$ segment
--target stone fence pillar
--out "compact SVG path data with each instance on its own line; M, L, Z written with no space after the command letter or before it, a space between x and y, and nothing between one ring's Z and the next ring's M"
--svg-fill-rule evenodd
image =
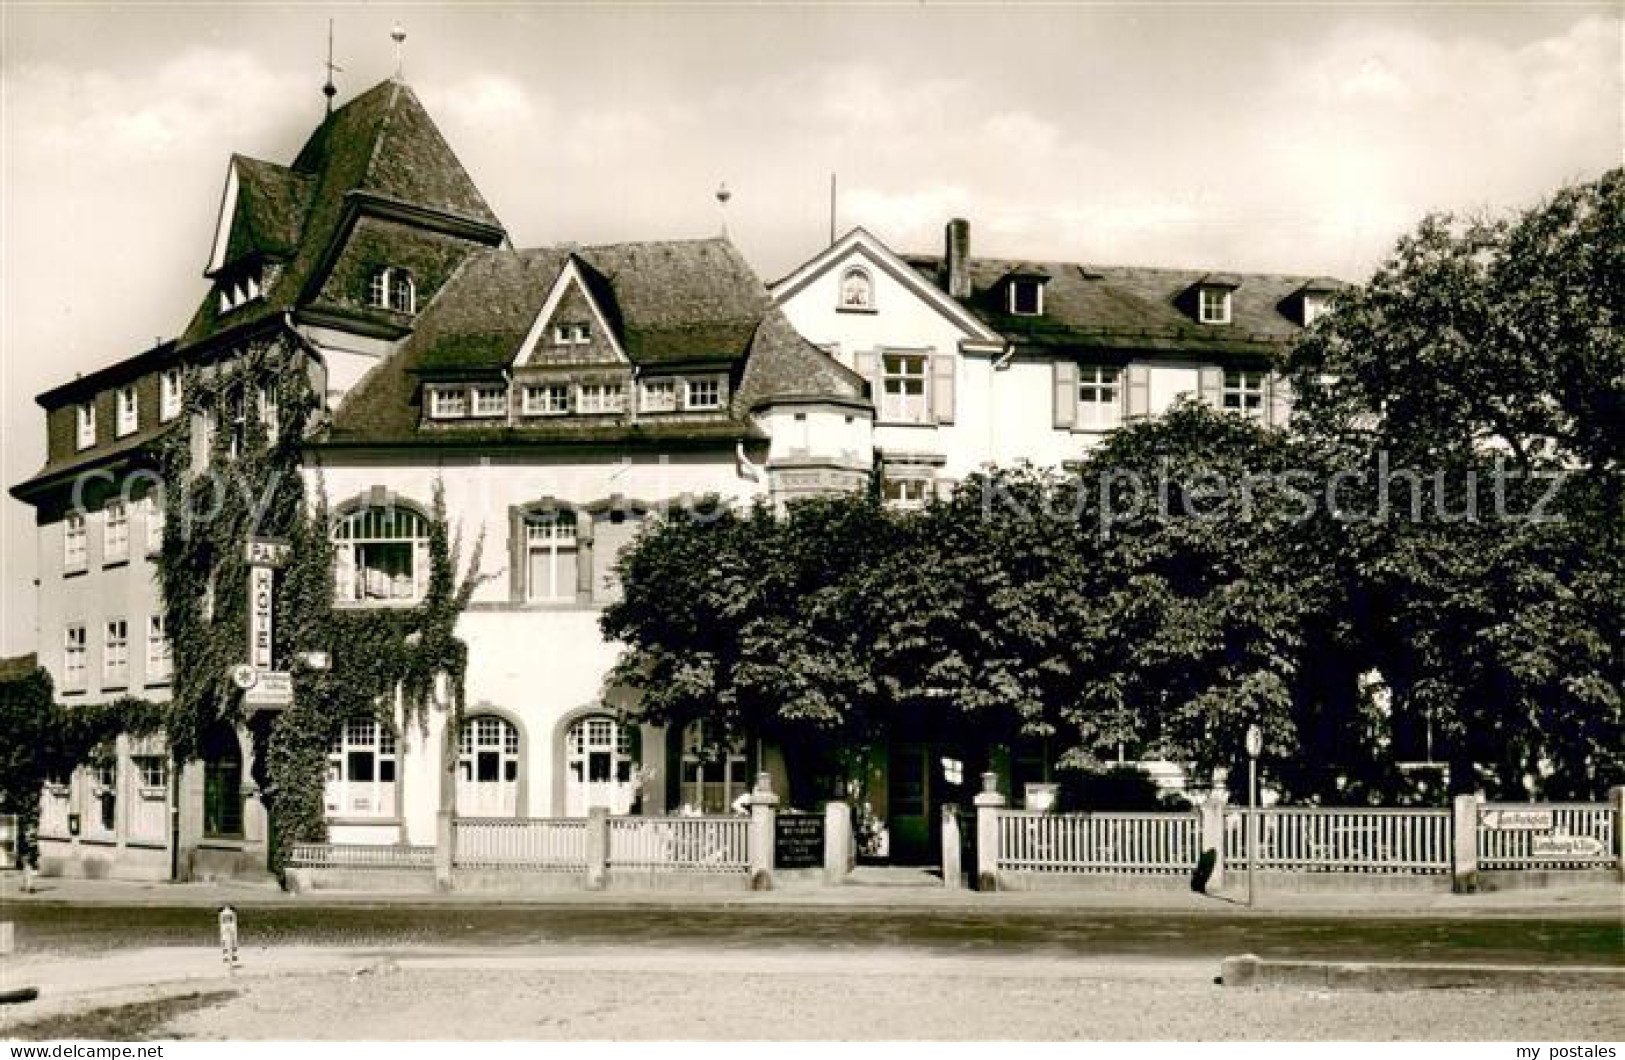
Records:
M448 810L440 810L436 817L436 835L434 859L435 881L436 890L444 892L452 890L454 885L455 841L454 814Z
M758 774L755 788L749 797L750 823L748 843L750 867L750 888L754 891L772 890L776 818L779 799L772 791L772 775L764 771Z
M965 885L962 861L962 842L959 807L953 804L944 804L941 808L941 865L945 889L963 889Z
M586 889L595 891L607 888L610 846L608 806L593 806L588 809L586 843Z
M832 800L826 804L824 843L824 875L826 885L837 885L843 883L851 868L852 832L852 818L850 805L840 800Z
M1201 825L1201 839L1199 855L1210 850L1215 852L1214 868L1208 879L1208 887L1215 890L1223 887L1225 876L1225 820L1228 807L1228 795L1223 789L1215 789L1209 794L1200 807Z
M975 797L976 819L977 891L996 891L998 887L998 820L1000 812L1006 804L1005 797L997 791L998 775L992 772L983 773L983 791Z
M1453 801L1452 828L1453 857L1452 862L1452 891L1459 894L1475 893L1478 887L1477 852L1479 817L1479 803L1475 795L1457 795Z

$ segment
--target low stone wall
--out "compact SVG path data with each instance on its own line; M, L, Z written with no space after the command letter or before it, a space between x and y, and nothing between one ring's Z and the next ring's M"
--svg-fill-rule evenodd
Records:
M293 893L334 892L427 894L436 891L433 869L345 868L290 868L286 873L287 889Z

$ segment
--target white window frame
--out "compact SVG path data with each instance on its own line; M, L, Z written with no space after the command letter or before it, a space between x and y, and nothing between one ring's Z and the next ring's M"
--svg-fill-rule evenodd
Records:
M626 404L626 387L621 383L581 383L577 385L575 407L577 413L583 415L614 415L624 413Z
M1262 370L1239 370L1225 369L1221 405L1224 411L1236 413L1252 419L1264 419L1267 414L1267 373Z
M898 511L915 511L923 509L930 499L933 484L930 479L909 477L894 478L888 476L883 479L882 486L883 499L886 506Z
M155 496L149 496L142 501L142 508L144 515L144 529L146 550L149 555L160 553L162 549L166 515L164 509Z
M93 401L83 402L76 406L76 447L80 450L90 448L96 444L96 407Z
M1007 285L1007 311L1012 316L1042 316L1044 311L1044 283L1030 278L1012 278ZM1018 308L1019 290L1028 285L1033 289L1036 307L1029 311Z
M390 269L389 274L389 308L408 315L415 314L415 281L409 272L403 269Z
M160 614L149 615L146 651L146 677L149 684L169 683L173 675L173 661L172 646L167 635L165 616Z
M102 561L104 565L127 561L129 557L129 509L122 499L115 498L107 501L103 507L103 548Z
M87 520L82 512L69 513L64 522L64 550L63 561L65 573L82 572L88 568L88 531Z
M509 394L506 386L477 385L471 388L470 416L476 418L493 418L506 416L508 410Z
M687 411L713 411L723 408L723 387L721 378L713 376L684 379L682 388L683 408ZM695 399L696 387L711 394L710 400Z
M182 369L177 366L163 370L160 376L160 421L167 422L177 417L182 411L184 386Z
M560 382L551 383L527 383L523 388L522 409L526 416L557 416L566 415L570 412L571 398L571 388L568 383Z
M591 332L590 325L583 323L565 323L555 325L553 332L553 344L557 346L578 345L591 344Z
M430 398L430 418L437 420L459 419L468 417L469 399L467 388L461 387L431 386L429 390Z
M119 388L116 393L116 436L122 437L135 432L139 425L139 401L136 386L132 384Z
M427 519L414 509L401 505L363 507L340 519L334 527L335 597L338 602L351 604L390 605L412 604L421 600L427 589L428 579L430 523ZM363 567L362 559L368 549L404 547L410 560L407 570L393 575L382 569Z
M122 618L110 618L104 622L104 634L102 680L102 688L127 688L129 677L128 632L128 621Z
M880 358L881 387L879 417L881 423L904 424L929 424L933 422L930 404L931 358L928 353L907 351L882 351Z
M259 386L256 391L257 408L260 421L268 444L275 444L279 438L280 428L280 408L274 384L266 383Z
M529 513L523 519L526 601L550 603L573 602L577 595L579 552L580 547L578 519L574 511L558 510ZM545 569L550 572L550 585L538 586L533 577L537 556L546 556Z
M369 304L375 308L390 308L390 271L387 267L374 272L369 282Z
M1208 285L1198 288L1198 319L1200 323L1219 325L1232 323L1232 292L1230 288Z
M400 775L399 747L396 735L391 727L372 718L348 720L329 746L327 779L325 789L326 810L330 817L391 819L398 816L398 786ZM351 774L370 772L370 779L357 779Z
M676 412L678 408L678 380L670 376L642 381L641 387L640 412L657 413Z
M152 754L131 755L133 771L140 793L148 797L162 797L167 794L169 771L168 759L164 755Z
M64 629L63 683L64 691L81 692L87 688L88 674L88 645L87 626L81 622L67 624Z
M859 265L853 265L842 271L838 292L837 310L849 312L872 312L875 308L875 290L872 276L867 269Z
M1307 292L1302 297L1303 326L1307 327L1326 314L1329 309L1329 299L1326 294L1318 292Z
M1087 430L1107 430L1116 428L1121 423L1124 371L1119 366L1080 364L1078 368L1077 405L1076 427Z

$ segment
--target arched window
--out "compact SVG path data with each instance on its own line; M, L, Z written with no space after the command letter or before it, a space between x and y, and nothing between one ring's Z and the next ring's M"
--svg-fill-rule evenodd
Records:
M585 716L572 725L566 736L566 813L570 816L585 816L593 806L605 806L613 814L629 814L638 793L638 749L635 730L618 722L607 714Z
M846 270L842 276L840 290L840 309L874 309L874 295L872 279L866 269L854 266Z
M410 602L420 599L427 590L429 571L429 521L417 510L397 505L363 507L342 518L334 529L336 599L353 602Z
M329 747L326 804L328 814L340 817L394 817L396 813L397 750L395 736L390 728L373 719L356 719L348 722Z
M390 269L379 269L371 278L369 290L369 301L372 306L380 308L388 308L390 295L389 287Z
M533 601L572 601L576 598L577 578L577 522L575 513L562 508L527 513L524 518L526 561L526 599Z
M480 715L465 720L460 735L456 803L458 813L465 816L515 816L518 811L518 788L520 776L520 742L518 729L505 719L494 715Z
M724 814L730 812L733 802L746 792L749 776L744 741L737 739L726 745L708 740L703 722L694 721L684 729L681 761L681 801L684 812L708 814Z

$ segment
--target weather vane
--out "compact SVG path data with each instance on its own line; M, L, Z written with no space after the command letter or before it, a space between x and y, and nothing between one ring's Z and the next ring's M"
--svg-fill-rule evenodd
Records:
M330 115L332 108L332 102L337 92L332 76L336 72L342 72L342 68L336 66L333 61L333 20L329 19L329 26L327 58L325 65L327 74L327 78L322 90L326 100L327 111Z

